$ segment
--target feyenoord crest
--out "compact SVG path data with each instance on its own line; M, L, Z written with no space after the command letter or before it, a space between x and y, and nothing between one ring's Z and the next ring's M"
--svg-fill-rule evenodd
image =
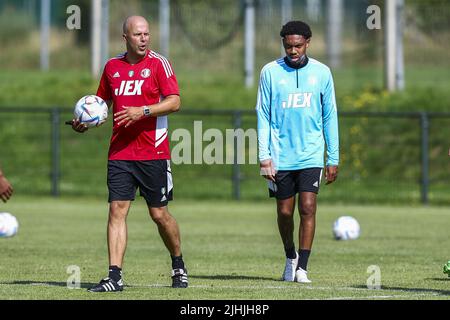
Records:
M140 74L141 74L141 77L146 78L148 78L149 77L151 73L150 69L146 68L142 70Z
M161 190L161 194L165 195L166 191L165 187L162 187Z
M129 78L130 77L133 77L134 73L133 69L132 71L131 69L128 73Z

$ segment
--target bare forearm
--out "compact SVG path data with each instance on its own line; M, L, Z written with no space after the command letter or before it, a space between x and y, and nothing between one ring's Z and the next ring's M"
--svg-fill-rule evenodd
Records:
M151 116L160 116L167 115L171 113L176 112L179 110L181 102L180 99L181 98L177 95L170 95L160 102L156 104L149 106L151 111Z
M129 106L124 106L122 111L120 111L114 114L114 119L118 126L125 125L125 128L129 126L140 119L145 116L151 116L153 117L167 115L174 112L178 111L180 107L180 99L178 95L170 95L165 98L159 103L148 106L141 106L137 107ZM149 115L145 113L149 110Z

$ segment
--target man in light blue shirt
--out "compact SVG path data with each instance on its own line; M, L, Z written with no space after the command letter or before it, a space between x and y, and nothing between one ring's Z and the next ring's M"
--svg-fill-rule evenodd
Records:
M309 26L301 21L291 21L282 27L280 34L286 54L286 56L265 65L261 72L256 108L258 124L258 146L261 174L269 181L269 196L277 198L277 220L286 255L286 263L283 277L283 281L311 282L307 276L307 266L315 231L316 201L323 169L325 167L326 184L334 182L337 178L339 159L338 119L333 80L330 69L323 64L307 56L306 51L309 46L312 34ZM295 200L297 192L300 217L299 236L299 251L297 252L293 241ZM326 165L324 161L325 144L326 146Z

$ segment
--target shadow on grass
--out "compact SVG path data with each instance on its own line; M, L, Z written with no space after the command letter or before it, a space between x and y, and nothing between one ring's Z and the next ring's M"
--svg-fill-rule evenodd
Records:
M449 281L450 283L450 277L446 278L426 278L425 280L441 281L442 282Z
M240 275L189 275L189 278L200 279L221 280L255 280L276 281L281 281L281 278L265 277L250 276Z
M414 293L427 293L441 295L446 296L450 296L450 290L428 289L430 288L409 288L397 287L385 286L381 286L381 290L385 290L400 291ZM351 286L354 288L363 289L367 289L367 286L361 285L357 285L359 286ZM436 278L432 279L435 280L439 280Z
M1 282L0 283L2 285L20 285L41 286L52 286L63 287L67 287L67 282L46 281L38 281L24 280L22 281ZM80 283L80 288L89 288L93 286L98 283Z
M25 280L21 281L1 282L0 281L0 285L18 285L37 286L35 287L44 286L64 287L68 287L66 282L46 281L38 281ZM80 289L88 289L99 283L91 283L87 282L89 283L80 283ZM126 288L134 288L147 287L149 286L143 285L134 285L124 284L125 289ZM169 285L156 285L155 287L167 288L171 288L171 286Z

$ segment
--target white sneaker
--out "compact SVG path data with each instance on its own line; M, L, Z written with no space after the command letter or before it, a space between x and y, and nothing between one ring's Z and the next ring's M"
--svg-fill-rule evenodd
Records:
M296 251L296 258L292 259L288 258L286 258L286 262L285 267L282 278L283 281L287 281L292 282L295 280L295 271L297 267L299 255Z
M307 271L306 271L301 268L300 268L296 271L295 276L295 281L299 283L311 283L307 276Z

